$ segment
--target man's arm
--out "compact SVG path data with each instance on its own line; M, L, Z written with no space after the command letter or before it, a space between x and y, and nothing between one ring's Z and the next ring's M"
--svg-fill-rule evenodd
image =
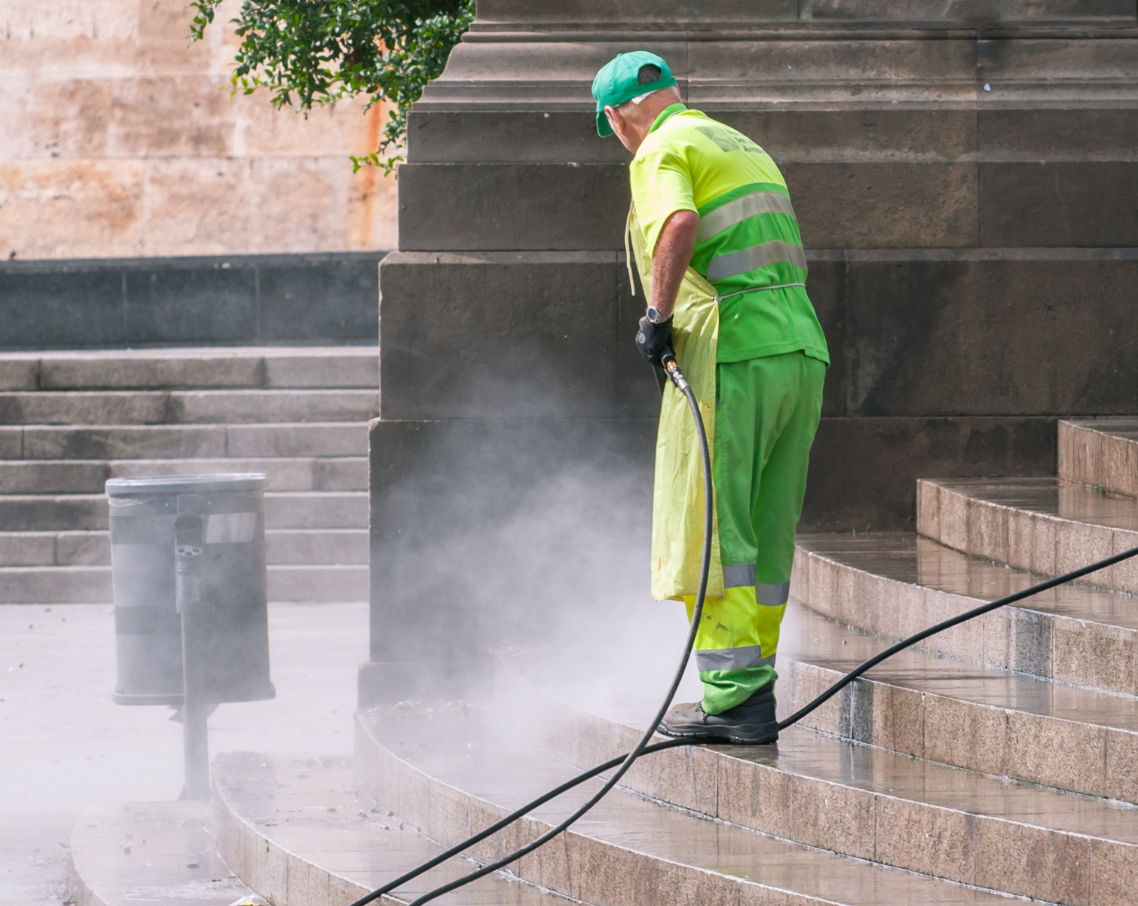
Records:
M690 264L696 238L699 216L694 210L679 210L668 216L658 238L652 264L651 298L649 302L665 319L672 314L678 291L686 269Z

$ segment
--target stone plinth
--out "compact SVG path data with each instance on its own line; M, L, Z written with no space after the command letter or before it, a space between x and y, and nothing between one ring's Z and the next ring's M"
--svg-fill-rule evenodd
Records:
M811 264L809 287L833 354L804 520L812 528L912 526L915 476L1053 475L1056 414L1124 414L1138 407L1132 345L1137 339L1131 301L1138 292L1138 13L1131 3L1018 3L772 2L602 4L585 0L544 4L483 0L475 23L410 115L408 160L400 180L400 249L381 266L382 419L372 424L373 625L405 606L406 583L377 568L391 552L384 521L400 524L401 544L417 543L447 561L446 538L405 520L384 503L401 483L400 456L385 438L429 418L489 426L489 419L552 418L636 436L657 414L651 375L635 358L629 328L644 300L630 297L621 254L629 156L615 140L596 137L589 86L596 70L616 53L644 47L666 57L687 103L740 128L770 152L787 176ZM441 605L419 598L417 627L467 612L462 600ZM556 453L526 464L530 475L544 476L573 464ZM484 479L456 458L438 466L471 487ZM650 486L651 444L633 471L644 490ZM385 646L398 645L399 619L385 622ZM391 658L373 635L373 659ZM647 552L629 541L631 563Z

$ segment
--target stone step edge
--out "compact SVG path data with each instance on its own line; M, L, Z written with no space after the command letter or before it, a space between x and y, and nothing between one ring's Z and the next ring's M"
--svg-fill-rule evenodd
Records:
M1138 498L1138 439L1118 435L1109 428L1120 421L1126 421L1138 431L1138 419L1125 420L1114 418L1079 420L1060 420L1058 427L1058 475L1063 480L1080 483L1109 492Z
M673 886L676 891L674 903L695 906L709 903L734 902L832 906L842 901L814 896L646 852L632 846L590 836L577 826L569 829L547 847L514 862L511 869L522 878L557 893L587 901L617 902L588 886L599 872L572 871L577 866L601 863L617 866L638 877L656 878ZM355 768L361 787L374 797L384 801L407 821L415 822L422 833L446 845L455 845L468 833L492 824L511 811L475 794L469 793L435 777L399 756L373 735L364 716L357 711ZM514 850L552 828L548 822L528 816L466 852L486 863ZM808 846L778 835L760 832L806 851L821 850L829 857L844 858L829 846ZM690 775L693 765L681 761L670 766ZM651 759L690 750L683 748L646 756ZM690 810L696 820L711 816L699 808ZM756 830L749 824L717 818L750 831ZM649 795L663 809L675 804ZM463 815L461 827L453 827L453 815ZM877 863L872 869L889 872L891 868ZM634 785L623 790L644 796ZM928 878L932 882L946 883L943 879ZM619 753L616 747L606 759Z
M871 674L851 684L801 721L801 725L846 741L879 747L913 757L998 778L1030 783L1053 789L1138 804L1138 732L1069 720L942 695L875 678ZM778 654L780 687L790 689L788 712L793 713L840 679L844 671ZM938 728L930 741L929 726Z
M1084 617L1070 616L1030 608L1030 599L998 609L926 639L919 648L941 655L1112 694L1133 695L1138 691L1138 631ZM903 639L927 627L979 606L983 601L866 572L819 553L796 547L790 595L808 608L832 620L892 640ZM834 592L840 582L853 590L849 595ZM1118 668L1113 661L1120 651L1126 668ZM1075 660L1064 655L1067 647L1081 656ZM846 605L850 602L865 602L866 610ZM1040 638L1050 647L1042 652ZM1055 649L1057 639L1061 647L1057 655ZM835 571L832 581L825 573Z
M967 554L1048 576L1061 575L1138 546L1138 531L1109 527L1020 508L1010 507L965 495L932 479L917 479L917 533ZM1138 557L1089 575L1082 581L1113 590L1138 594Z
M241 815L227 796L225 790L215 777L212 783L212 801L213 831L219 853L236 877L263 896L274 906L345 906L369 893L370 889L348 878L325 869L284 847L271 837L259 831L253 821ZM405 906L405 902L391 895L385 895L374 902L391 906ZM290 888L305 893L294 898L290 894Z
M369 598L370 568L368 564L323 564L277 565L269 564L267 568L269 605L297 603L365 603ZM4 566L0 567L0 583L27 585L33 584L40 590L24 599L16 594L0 594L0 604L31 605L61 605L80 604L113 605L112 570L110 566ZM319 578L324 594L307 594L308 589L295 587L298 580ZM335 579L335 584L349 587L329 587ZM282 594L291 589L293 594ZM286 588L279 587L283 582Z
M1082 869L1081 885L1088 893L1096 882L1102 902L1125 902L1122 893L1138 882L1138 845L985 815L980 815L780 770L776 754L754 761L744 756L755 747L740 747L741 757L733 755L731 746L686 746L655 753L636 763L623 780L627 788L655 800L786 840L977 889L1078 906L1100 902L1092 897L1069 899L1067 869L1056 863L1070 857ZM498 658L495 688L529 706L541 707L546 718L562 729L547 741L548 749L581 769L617 757L634 746L642 731L585 711L537 686Z

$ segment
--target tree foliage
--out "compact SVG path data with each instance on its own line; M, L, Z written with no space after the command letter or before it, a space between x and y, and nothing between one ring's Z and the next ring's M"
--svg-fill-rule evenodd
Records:
M449 54L474 17L474 0L244 0L240 13L233 21L241 41L232 78L234 89L249 94L266 87L276 108L292 107L305 114L314 107L363 94L368 96L367 109L384 100L391 108L375 153L352 159L356 169L365 164L379 165L389 173L403 156L390 153L403 147L408 109L418 99L427 83L442 72ZM191 28L191 40L201 40L223 0L191 0L195 14Z

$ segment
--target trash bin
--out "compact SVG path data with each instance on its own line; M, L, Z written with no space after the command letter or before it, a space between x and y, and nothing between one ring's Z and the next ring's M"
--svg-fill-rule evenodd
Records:
M269 673L263 492L268 481L262 473L168 476L110 480L105 484L109 502L116 641L117 683L113 698L116 703L182 705L185 688L191 688L196 699L213 703L265 700L276 696ZM179 604L188 601L192 613L179 613Z

